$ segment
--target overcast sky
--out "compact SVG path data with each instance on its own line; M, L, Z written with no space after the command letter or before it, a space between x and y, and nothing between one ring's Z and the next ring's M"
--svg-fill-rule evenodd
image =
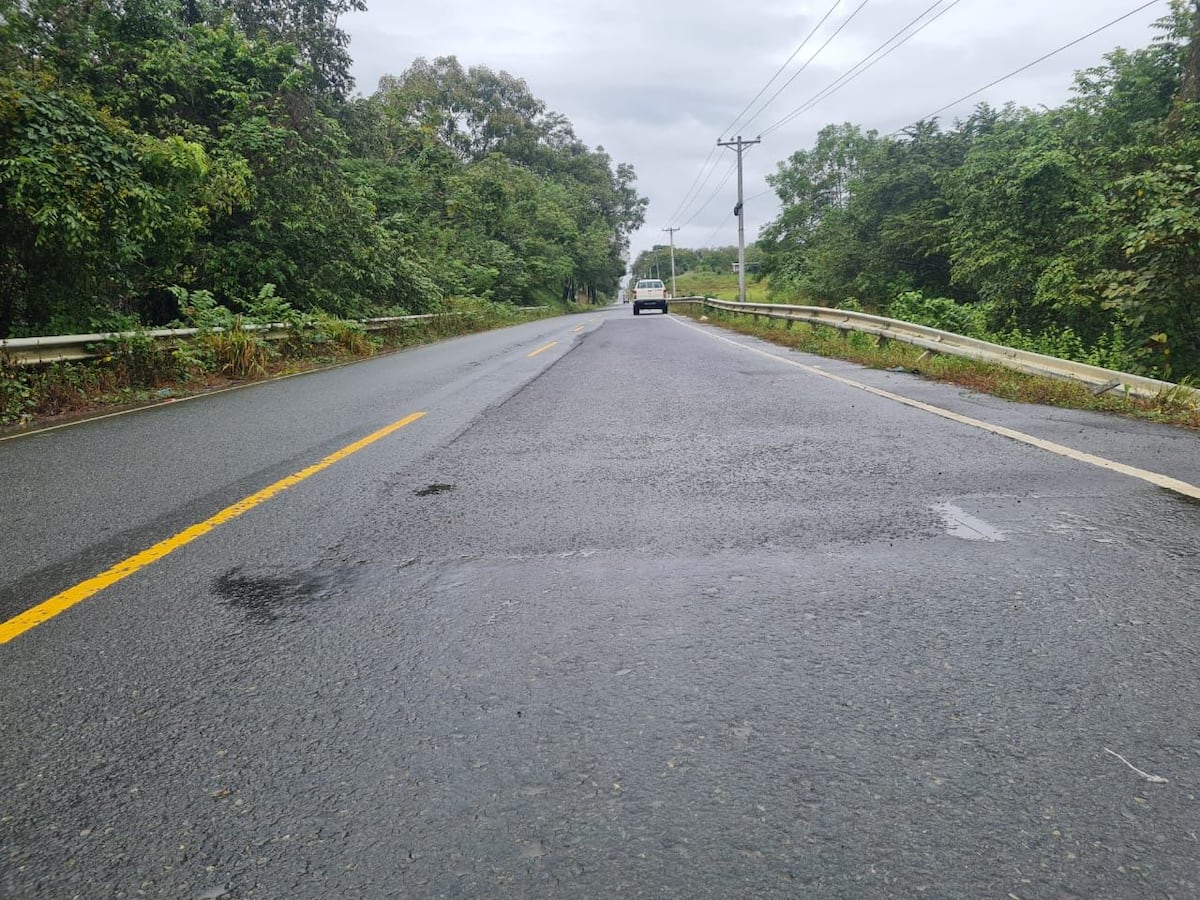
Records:
M734 162L733 151L720 149L715 168L704 164L717 140L757 136L809 100L932 5L933 0L870 0L761 114L729 131L731 124L831 8L834 0L640 0L437 0L424 4L367 0L370 10L344 17L359 92L371 94L383 74L400 74L416 58L455 55L464 66L483 65L525 79L534 95L570 120L582 141L636 167L639 192L650 199L645 226L633 236L632 254L666 241L665 226L685 226L675 236L676 246L698 247L736 244L736 178L715 190ZM809 148L823 125L847 121L887 133L900 128L1140 6L1144 0L944 0L930 12L948 11L908 42L832 96L770 133L745 158L746 238L750 242L779 209L763 178L795 150ZM1157 33L1149 26L1169 11L1164 0L1026 72L940 114L944 123L968 114L976 103L1058 106L1068 97L1073 71L1098 64L1110 49L1146 47ZM746 116L753 115L864 2L844 0ZM694 201L684 204L685 197L706 167L713 173Z

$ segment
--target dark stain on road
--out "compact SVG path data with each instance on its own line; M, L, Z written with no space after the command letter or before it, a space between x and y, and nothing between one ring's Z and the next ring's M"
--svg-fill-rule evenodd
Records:
M429 496L449 492L455 490L455 485L442 483L433 483L424 488L414 491L414 494L419 497Z
M243 611L249 621L258 624L272 624L281 620L294 621L299 618L298 611L301 607L332 599L335 594L334 575L308 572L284 576L249 576L240 574L241 569L234 569L214 580L214 592L228 605Z

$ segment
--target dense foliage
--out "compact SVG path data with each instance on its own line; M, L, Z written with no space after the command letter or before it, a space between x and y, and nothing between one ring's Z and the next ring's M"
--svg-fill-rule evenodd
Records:
M481 67L464 70L454 58L417 61L369 97L346 98L352 85L346 35L337 26L339 15L364 6L360 0L167 0L0 0L0 337L166 322L180 317L179 294L206 290L230 310L245 307L269 284L297 309L344 316L427 311L453 295L522 304L616 291L630 232L641 225L645 203L634 190L634 171L579 141L566 118L548 111L521 80Z
M1200 376L1200 102L1200 4L1178 0L1149 48L1108 53L1102 65L1077 74L1072 98L1058 109L979 108L947 129L932 121L920 121L897 135L880 135L848 123L824 128L811 149L794 152L769 179L783 204L780 216L764 230L760 243L775 292L833 306L851 297L876 310L942 310L951 321L958 306L984 332L1017 334L1066 333L1090 348L1121 346L1141 369L1173 377Z

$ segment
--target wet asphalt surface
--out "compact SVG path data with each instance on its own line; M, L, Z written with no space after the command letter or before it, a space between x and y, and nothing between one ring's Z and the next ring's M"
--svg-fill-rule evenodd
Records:
M630 315L628 309L542 323L186 404L0 444L7 491L0 610L4 618L413 410L429 415L0 648L0 897L348 898L509 896L1186 898L1200 896L1200 623L1200 505L1137 481L892 403L721 343L672 317ZM1139 423L1006 403L908 377L771 352L1110 458L1200 484L1200 436Z

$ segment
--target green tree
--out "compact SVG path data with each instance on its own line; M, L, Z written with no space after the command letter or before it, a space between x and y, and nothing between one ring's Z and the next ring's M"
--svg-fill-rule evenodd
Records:
M853 284L865 265L865 249L858 240L849 210L854 187L880 139L876 133L848 124L823 127L812 150L794 152L768 179L783 206L779 217L763 229L760 240L764 247L764 266L776 289L783 288L821 302L834 302L854 291Z
M1044 283L1047 272L1074 265L1066 248L1084 233L1089 221L1086 214L1093 187L1081 161L1064 136L1061 114L1024 111L1012 113L974 143L962 165L945 179L947 195L953 208L949 216L949 242L954 282L969 287L995 306L1006 323L1037 328L1058 320L1063 313L1086 302L1086 298L1062 296L1062 279Z
M590 149L578 139L565 117L547 110L521 79L483 67L463 68L453 56L432 61L418 60L399 77L385 77L369 103L354 106L355 132L383 168L375 168L376 185L388 184L386 192L406 198L406 228L431 249L429 255L447 292L473 292L511 302L536 301L552 295L572 300L578 292L594 298L598 291L616 291L630 232L642 224L646 200L637 195L633 168L614 164L603 148ZM526 206L518 216L517 196L524 193Z
M63 88L49 75L16 74L0 77L0 328L0 337L7 337L18 323L33 325L58 321L75 326L109 311L136 312L130 301L159 279L171 277L177 258L191 250L206 221L206 209L237 193L238 184L211 179L212 167L203 147L174 136L161 139L135 133L121 121L95 105L88 95ZM110 297L107 306L97 298Z
M1123 258L1119 266L1102 273L1103 294L1109 305L1121 310L1143 339L1152 365L1164 374L1200 372L1200 168L1193 162L1171 161L1179 149L1173 147L1161 164L1145 172L1129 176L1117 185L1118 193L1108 205L1109 212L1123 227L1121 233ZM1190 141L1190 160L1200 159L1200 141Z
M582 144L564 116L548 111L519 78L482 67L464 69L453 59L421 60L370 98L347 100L349 60L338 17L364 6L359 0L96 0L71 5L52 0L0 0L0 330L73 329L86 320L133 314L153 323L177 316L177 297L205 290L230 309L255 303L269 284L294 307L347 315L435 308L446 293L474 293L516 303L616 289L630 232L641 224L646 201L637 195L633 170Z
M228 12L241 31L253 39L261 39L273 44L287 44L296 48L300 60L311 69L315 89L324 96L340 99L345 97L355 85L350 73L352 61L348 51L349 37L339 26L339 19L348 12L366 10L365 0L230 0L214 0L215 10Z

